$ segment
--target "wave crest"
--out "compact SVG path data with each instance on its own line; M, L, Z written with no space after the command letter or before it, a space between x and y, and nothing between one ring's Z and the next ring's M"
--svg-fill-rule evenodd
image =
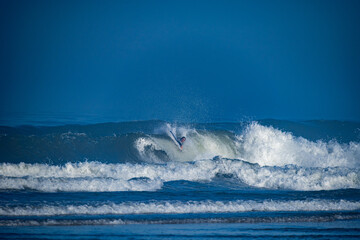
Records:
M352 211L360 209L360 202L356 201L338 200L325 200L315 199L313 200L274 201L273 200L257 201L249 200L245 201L241 200L233 201L190 201L186 202L176 201L135 202L113 203L105 203L91 205L87 204L81 205L41 205L36 207L31 205L21 206L16 206L9 208L0 207L0 216L45 216L68 215L106 215L110 214L115 215L144 214L178 214L201 213L224 213L255 212L276 212L285 211L289 212L304 211Z

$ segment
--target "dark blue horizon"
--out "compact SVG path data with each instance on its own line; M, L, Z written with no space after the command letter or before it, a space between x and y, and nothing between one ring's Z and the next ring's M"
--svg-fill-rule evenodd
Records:
M360 46L360 1L354 1L216 1L43 1L5 1L0 2L0 118L2 122L10 122L23 119L37 121L48 118L67 118L71 120L92 118L107 121L123 121L157 119L182 122L236 121L263 118L308 120L317 119L360 121Z

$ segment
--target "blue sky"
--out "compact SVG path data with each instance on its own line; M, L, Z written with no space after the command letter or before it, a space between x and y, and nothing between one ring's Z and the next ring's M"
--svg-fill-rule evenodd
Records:
M0 5L0 115L2 119L10 118L14 115L65 115L72 119L81 116L95 116L100 119L115 120L132 120L159 119L177 121L234 121L252 118L360 120L360 1L352 1L155 1L10 1L2 0Z

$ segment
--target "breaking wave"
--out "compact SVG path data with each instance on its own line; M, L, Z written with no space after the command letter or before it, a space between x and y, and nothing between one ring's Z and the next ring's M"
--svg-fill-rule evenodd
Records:
M322 168L308 168L289 165L282 167L262 166L241 160L216 158L209 160L200 160L193 162L170 162L163 164L107 164L96 162L68 163L63 166L56 166L44 164L14 164L4 163L0 164L0 190L20 190L29 189L46 192L65 191L152 191L160 189L165 182L181 180L192 181L211 181L216 177L227 176L232 178L234 183L243 183L253 187L275 189L310 190L324 190L354 188L360 188L360 171L356 169L334 167Z
M281 212L285 211L289 212L304 211L352 211L360 209L360 202L356 201L338 200L318 200L313 200L274 201L268 200L259 202L251 200L245 201L241 200L233 201L191 201L187 202L173 201L137 202L113 203L104 203L92 205L88 204L84 205L39 205L35 206L29 205L25 206L5 207L0 207L0 216L45 216L68 215L121 215L144 214L177 214L200 213L228 213L251 212Z
M1 128L0 149L4 159L0 165L0 190L22 190L27 189L46 192L67 191L90 191L94 192L113 191L155 191L162 188L165 182L182 180L191 181L210 181L219 176L232 177L234 183L241 183L252 187L274 189L309 190L325 190L355 188L360 189L360 143L356 141L341 142L334 139L327 141L321 139L310 140L286 131L254 122L238 128L233 124L229 126L208 125L200 127L183 125L177 126L162 122L137 122L133 123L111 124L81 126L68 126L48 128ZM185 136L187 139L181 152L168 135L170 130L178 136ZM12 149L12 146L18 146L22 143L20 148Z
M290 164L307 167L358 167L360 162L360 144L357 142L351 142L347 144L339 144L335 139L327 142L321 140L315 141L310 141L302 137L295 137L293 134L276 129L272 127L266 127L256 123L251 123L241 135L237 136L241 157L252 163L257 163L262 166L266 165L271 166L282 166Z

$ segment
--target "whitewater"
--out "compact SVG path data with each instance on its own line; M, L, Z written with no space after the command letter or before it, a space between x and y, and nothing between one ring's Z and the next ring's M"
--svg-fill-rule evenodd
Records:
M224 123L172 123L161 121L144 121L79 125L39 126L0 126L0 228L17 232L20 227L79 226L114 226L170 224L218 224L287 223L343 223L347 226L359 226L360 216L360 123L331 121L302 121L261 120L250 122ZM179 138L185 136L187 140L181 152L169 135L170 130ZM351 236L358 237L356 230Z

